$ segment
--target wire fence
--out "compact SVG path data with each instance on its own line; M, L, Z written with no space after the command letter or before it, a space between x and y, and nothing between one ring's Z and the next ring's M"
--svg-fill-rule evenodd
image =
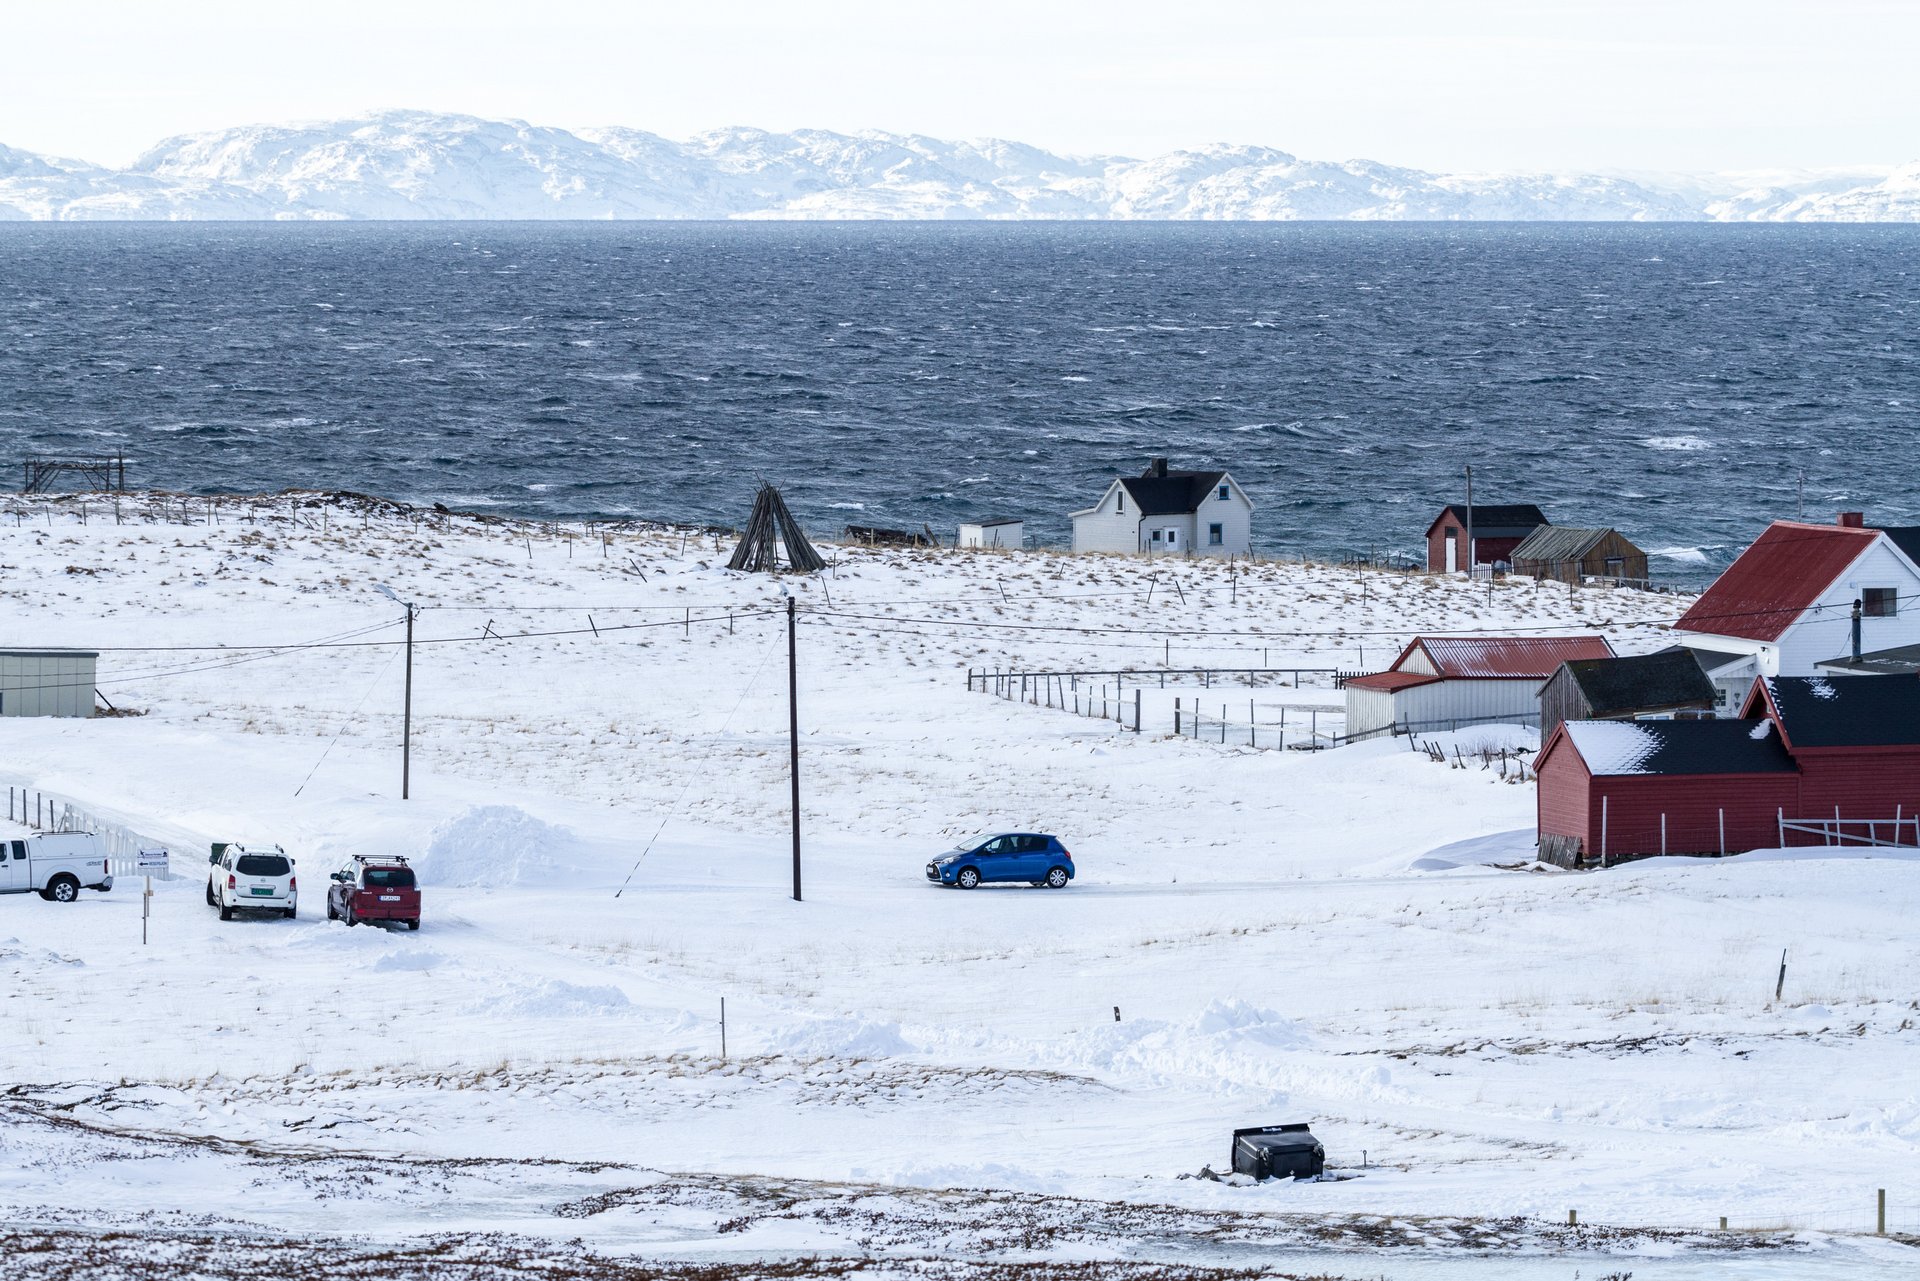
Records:
M1246 720L1234 719L1229 705L1222 702L1220 716L1209 715L1196 696L1189 707L1176 698L1173 713L1173 732L1177 735L1227 746L1242 746L1258 750L1319 750L1336 745L1337 737L1332 728L1345 723L1343 711L1311 704L1280 704L1258 708L1249 700ZM1262 709L1270 714L1268 721L1258 719Z
M1920 1202L1889 1198L1888 1189L1864 1189L1852 1194L1857 1205L1844 1209L1827 1208L1815 1209L1788 1207L1708 1217L1704 1221L1672 1218L1651 1218L1632 1212L1590 1214L1584 1210L1569 1208L1567 1222L1569 1226L1602 1226L1680 1232L1775 1234L1823 1233L1839 1236L1920 1236Z

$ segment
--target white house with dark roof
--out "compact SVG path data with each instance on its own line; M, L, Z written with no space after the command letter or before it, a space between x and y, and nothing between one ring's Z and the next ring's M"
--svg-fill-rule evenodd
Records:
M1156 458L1141 476L1116 478L1092 507L1072 513L1074 551L1221 556L1249 554L1252 502L1227 471L1170 470L1166 458Z

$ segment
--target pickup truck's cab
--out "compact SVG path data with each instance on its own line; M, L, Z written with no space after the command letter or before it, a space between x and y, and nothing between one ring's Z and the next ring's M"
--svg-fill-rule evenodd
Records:
M96 837L89 833L36 833L29 838L0 841L0 893L36 891L50 901L73 902L83 887L106 892L113 886L110 864Z
M354 856L345 866L331 874L328 896L327 918L344 920L349 927L364 921L404 922L410 930L418 930L421 917L421 895L414 872L402 856Z
M231 920L238 910L267 910L291 918L297 916L297 880L293 861L279 845L245 845L235 842L218 842L212 846L206 895L208 905L218 907L222 920Z

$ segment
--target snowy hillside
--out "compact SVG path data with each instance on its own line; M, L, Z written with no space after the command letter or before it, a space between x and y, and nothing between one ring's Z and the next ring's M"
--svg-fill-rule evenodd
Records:
M631 128L566 130L452 114L398 111L300 126L249 126L165 140L122 172L0 147L0 219L627 219L802 218L1538 220L1911 219L1920 216L1912 167L1877 185L1846 191L1770 188L1735 196L1725 183L1686 189L1596 175L1439 174L1363 160L1324 163L1257 146L1210 145L1145 159L1064 156L1005 140L950 141L918 135L722 128L679 142Z
M1243 1265L1315 1277L1910 1276L1912 1248L1871 1237L1874 1188L1920 1188L1911 991L1920 861L1831 857L1654 860L1598 874L1529 869L1532 786L1473 753L1527 743L1523 729L1461 731L1462 768L1389 740L1326 751L1256 750L1172 735L1172 699L1229 717L1337 716L1324 678L1145 678L1143 667L1379 667L1411 629L1602 630L1627 652L1658 647L1685 597L1453 581L1315 566L837 548L825 575L788 583L724 570L725 545L690 530L530 526L296 495L288 498L0 501L10 645L98 647L100 692L125 714L82 721L0 719L0 776L171 843L180 878L158 885L145 945L134 884L69 905L0 897L0 962L11 976L0 1054L0 1238L24 1281L55 1277L74 1233L96 1233L105 1275L146 1275L159 1257L201 1259L194 1276L481 1276L505 1259L570 1259L541 1276L639 1278L622 1260L882 1256L900 1277L1058 1280L1185 1281ZM1068 889L929 887L923 863L965 832L1056 830L1079 868ZM356 852L407 852L425 881L425 926L415 934L327 922L319 892L331 867ZM220 919L203 901L207 841L281 840L299 861L300 919ZM1243 1187L1178 1177L1223 1164L1232 1126L1305 1119L1328 1145L1333 1179ZM797 598L806 901L788 898L785 592ZM379 583L417 603L412 800L398 799L403 624ZM1033 706L968 689L969 668L1085 672ZM1145 688L1143 733L1085 714L1120 679ZM847 1268L653 1271L647 1277L871 1275ZM1910 1191L1893 1203L1896 1231L1920 1226ZM1785 999L1772 1001L1780 947L1793 949Z

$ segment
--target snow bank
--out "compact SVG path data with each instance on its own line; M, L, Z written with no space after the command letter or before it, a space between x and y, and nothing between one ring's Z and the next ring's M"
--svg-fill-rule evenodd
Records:
M1536 859L1536 838L1533 829L1521 828L1462 840L1438 847L1412 860L1406 867L1411 871L1434 872L1449 871L1464 867L1477 867L1498 864L1529 863Z
M772 1037L770 1048L773 1052L800 1057L877 1058L916 1053L918 1049L902 1037L899 1023L874 1023L851 1018L830 1018L811 1021Z
M529 1017L571 1017L625 1014L632 1010L631 1003L623 991L611 985L579 985L560 980L549 980L540 984L521 987L516 993L496 1001L488 1001L474 1012Z
M547 823L515 806L478 806L442 823L432 834L425 853L416 863L425 883L474 887L532 885L549 887L578 882L586 862L584 844L569 828Z

